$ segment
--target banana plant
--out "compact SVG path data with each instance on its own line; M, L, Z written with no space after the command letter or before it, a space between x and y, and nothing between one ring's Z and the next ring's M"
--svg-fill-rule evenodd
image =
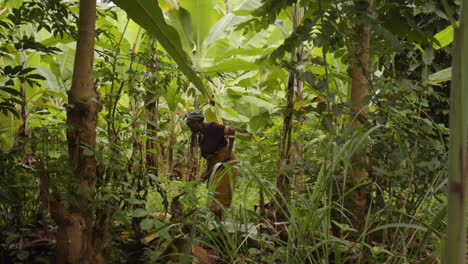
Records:
M127 15L143 28L150 34L156 38L163 47L171 56L178 65L180 69L195 86L205 95L209 96L210 92L205 86L195 71L194 71L186 53L182 48L180 38L175 29L166 23L162 11L157 2L153 1L135 0L137 1L113 0L114 3L121 8L126 11Z
M226 2L213 0L193 1L181 0L178 7L166 11L168 21L178 32L181 37L183 47L190 56L196 70L200 72L213 83L215 106L206 105L204 109L209 121L220 121L221 117L229 121L244 124L249 123L256 113L260 121L260 114L270 113L274 106L268 102L269 98L259 98L257 93L246 87L254 86L264 75L260 73L258 59L262 56L279 46L284 37L281 27L273 26L261 32L244 34L243 32L235 30L237 25L241 23L252 10L259 5L260 1L232 1ZM224 75L235 76L232 81L223 80ZM240 92L242 87L246 88L244 92ZM258 106L262 106L262 110L258 111ZM227 97L235 103L230 103Z

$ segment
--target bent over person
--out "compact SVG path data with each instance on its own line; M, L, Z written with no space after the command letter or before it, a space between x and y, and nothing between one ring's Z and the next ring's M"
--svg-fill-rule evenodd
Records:
M235 167L237 164L235 155L232 151L234 140L234 136L235 132L233 128L212 122L204 123L204 115L200 112L191 112L186 115L186 123L190 129L196 136L195 138L199 144L202 157L207 160L207 167L201 177L203 179L209 179L208 184L208 190L214 190L213 200L210 201L210 209L218 215L222 214L219 205L219 204L228 209L231 205L235 180L237 171ZM214 169L215 171L214 176L210 177Z

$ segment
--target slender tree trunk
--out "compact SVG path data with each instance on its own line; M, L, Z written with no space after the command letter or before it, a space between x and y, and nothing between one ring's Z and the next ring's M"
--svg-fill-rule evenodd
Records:
M23 78L20 83L20 87L21 99L22 104L20 108L20 115L22 123L19 128L17 134L17 141L14 148L23 152L26 154L26 142L25 142L27 138L26 128L27 120L27 112L26 87L26 83ZM23 68L26 66L24 51L23 50L19 50L20 60L20 62Z
M290 192L291 178L296 179L294 172L287 176L285 169L287 167L294 168L294 165L291 159L291 147L292 125L294 109L295 84L295 80L297 80L297 84L302 83L299 79L299 74L290 70L286 90L286 105L285 109L286 113L284 117L282 137L280 145L280 158L278 166L278 175L276 181L276 186L278 189L279 193L277 193L276 198L279 203L279 208L277 208L276 213L277 220L284 220L284 216L282 212L286 210L283 199L281 199L281 193L287 200L290 196ZM295 29L299 24L303 16L304 9L298 3L292 8L293 24L293 29ZM290 61L292 64L295 59L298 64L302 63L302 46L291 54ZM277 210L281 208L283 210Z
M40 188L41 200L50 206L51 215L58 225L57 238L56 263L62 264L95 263L105 263L104 252L110 239L110 219L113 209L97 209L96 214L96 221L94 227L92 221L93 212L89 205L96 192L96 179L97 163L95 158L96 136L96 127L98 119L98 113L101 109L100 98L93 84L93 69L96 5L96 0L80 0L78 28L78 38L74 66L72 86L69 95L69 103L67 111L67 121L68 129L67 134L70 163L72 170L72 181L78 188L69 189L74 201L67 209L56 191L49 193L49 178L47 172L42 171Z
M468 171L467 139L468 135L468 108L467 104L468 96L468 78L466 74L468 67L468 52L463 48L468 48L468 29L467 25L468 21L468 5L463 1L461 8L461 21L459 26L454 25L455 29L455 37L452 67L452 77L450 101L450 130L449 149L448 172L448 213L447 234L446 251L444 263L449 264L459 264L466 263L467 258L466 253L467 248L466 241L467 236L466 221L467 217Z
M170 113L171 117L170 118L171 124L171 128L169 137L168 152L168 176L172 178L174 175L174 154L175 134L175 122L176 116L175 118L175 113Z
M290 197L290 179L291 175L287 175L285 169L287 166L291 167L290 151L291 147L292 118L293 116L294 92L294 73L290 71L286 92L286 97L287 101L285 111L286 109L286 113L284 117L283 126L282 137L280 147L280 160L278 166L278 174L276 180L276 186L278 189L279 193L276 194L276 198L279 204L276 212L277 220L280 221L284 220L283 212L286 208L285 207L283 198L280 196L284 196L286 199Z
M150 102L154 95L150 93L147 93L146 98L147 103L146 104L147 115L149 120L147 123L147 133L149 136L146 142L146 160L148 169L153 175L158 176L158 156L156 153L158 140L157 129L156 125L157 125L159 121L158 108L158 104L159 98L154 102Z
M363 104L365 97L369 95L369 84L368 73L370 62L371 32L367 25L359 24L354 27L356 37L353 46L352 56L351 75L352 80L351 85L351 110L354 115L353 117L352 124L355 129L359 129L363 126L361 120L367 118L368 112L368 106ZM362 230L369 203L368 194L365 190L359 188L351 192L345 201L345 208L348 209L353 220L353 226L358 230ZM348 187L350 188L363 182L368 178L368 173L365 168L366 158L362 156L362 153L356 153L353 157L351 162L352 166L352 171L347 182ZM372 0L355 0L355 2L366 2L370 5Z
M26 82L21 78L20 84L21 102L20 112L21 124L17 132L17 134L13 149L20 151L23 156L21 160L21 164L28 164L32 160L31 156L28 152L26 142L28 137L27 128L27 111L26 86ZM22 222L23 202L16 202L11 208L13 216L12 221L12 227L15 229L22 227ZM20 61L23 68L26 66L24 51L19 49Z
M303 191L304 187L303 176L304 156L303 137L303 133L301 129L297 133L298 137L294 144L294 152L293 156L295 167L293 178L293 182L294 190L297 192ZM302 95L303 83L302 72L298 72L296 75L296 101L302 100ZM302 43L298 49L297 56L297 61L298 65L302 65L303 61L303 55L304 47ZM304 116L301 115L298 119L300 128L304 123Z

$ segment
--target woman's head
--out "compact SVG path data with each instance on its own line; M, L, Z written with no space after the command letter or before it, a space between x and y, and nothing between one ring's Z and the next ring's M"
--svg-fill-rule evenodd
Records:
M201 128L201 124L203 123L204 119L204 117L201 111L196 111L192 112L189 112L186 116L186 121L187 127L188 125L192 132L199 132Z

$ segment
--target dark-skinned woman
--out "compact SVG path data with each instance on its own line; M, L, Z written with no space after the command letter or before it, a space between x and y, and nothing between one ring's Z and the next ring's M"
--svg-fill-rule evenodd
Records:
M199 145L202 157L207 160L207 167L201 177L203 179L209 179L208 184L208 189L214 192L213 199L209 203L210 208L217 216L221 215L222 211L220 206L227 208L231 207L234 185L237 173L236 167L237 165L236 158L232 150L233 148L235 131L231 127L212 122L204 122L204 117L202 113L198 112L191 112L186 115L186 123L192 132L196 135L196 139Z

